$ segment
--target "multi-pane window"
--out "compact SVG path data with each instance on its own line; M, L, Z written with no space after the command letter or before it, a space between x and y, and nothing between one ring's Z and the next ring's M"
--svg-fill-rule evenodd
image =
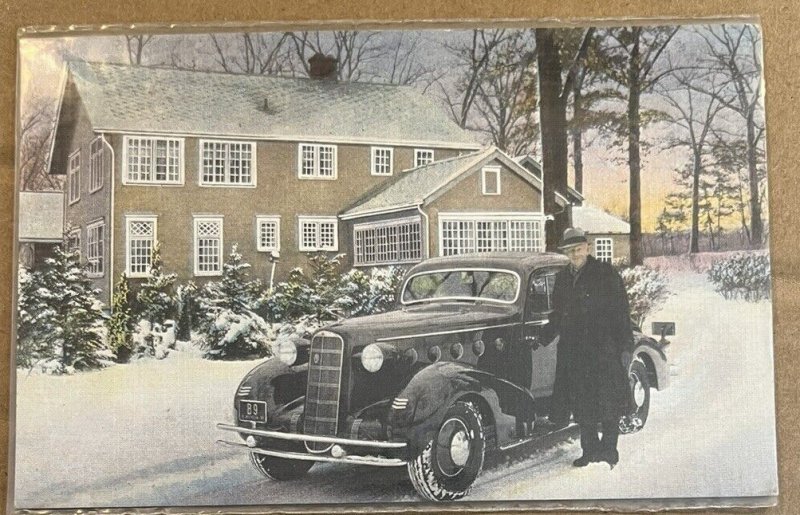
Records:
M372 175L392 175L393 169L392 163L393 159L393 149L386 147L371 147L371 171Z
M594 241L594 255L597 260L606 262L611 263L613 258L613 240L610 238L596 238Z
M125 168L124 178L126 183L182 184L183 180L183 140L176 138L164 138L125 136L124 140Z
M543 244L540 220L528 217L508 216L480 217L460 216L456 218L450 218L443 216L440 220L440 255L451 255L478 252L505 251L530 252L539 252L543 250Z
M104 145L102 138L98 137L90 143L90 188L92 192L99 190L103 187L104 175L103 159Z
M96 277L100 277L104 275L105 247L104 249L105 233L105 226L104 222L98 222L87 226L87 249L88 275Z
M271 251L280 249L280 219L276 216L256 216L256 229L257 251Z
M255 144L248 142L216 141L201 140L201 160L202 164L201 185L234 185L251 186L255 184Z
M152 261L152 255L156 240L156 233L157 229L155 217L129 217L126 219L127 229L127 250L126 254L127 268L128 275L131 277L143 277L149 274Z
M415 149L414 154L415 155L414 162L415 167L426 165L434 161L434 151L431 149Z
M299 177L304 178L335 179L337 171L337 147L333 145L305 144L299 144Z
M482 170L482 194L487 195L498 195L501 193L500 178L500 167L484 167Z
M299 217L299 251L315 251L319 250L334 251L338 250L338 236L337 221L336 217Z
M196 217L194 220L194 271L195 275L220 275L222 271L223 231L223 219L220 217Z
M80 168L81 164L80 159L80 151L78 150L69 156L68 175L68 181L69 203L71 204L80 200Z
M356 265L372 265L418 261L422 259L421 223L419 217L413 217L375 224L363 224L354 226L354 253Z

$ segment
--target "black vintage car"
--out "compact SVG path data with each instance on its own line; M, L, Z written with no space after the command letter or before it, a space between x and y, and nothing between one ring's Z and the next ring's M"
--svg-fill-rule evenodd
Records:
M555 273L567 264L566 257L555 254L490 253L429 259L409 269L401 285L395 311L349 319L325 327L310 338L283 339L277 343L277 356L260 364L244 377L235 395L233 424L218 423L218 428L238 433L242 442L219 441L247 451L254 466L272 480L299 478L317 461L406 467L415 489L426 499L440 501L464 497L481 470L485 452L505 450L530 440L537 417L546 416L553 388L558 336L548 322ZM668 369L662 344L636 330L634 359L630 368L631 391L637 411L623 430L639 429L647 417L651 387L661 390L668 385Z

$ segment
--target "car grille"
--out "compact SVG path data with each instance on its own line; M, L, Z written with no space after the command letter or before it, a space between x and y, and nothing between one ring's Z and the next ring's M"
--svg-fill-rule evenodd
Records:
M326 436L336 436L338 428L338 419L342 373L343 351L344 344L341 336L328 332L319 332L312 340L309 361L307 391L305 403L304 422L304 433L308 434ZM332 444L311 442L306 442L306 448L311 452L326 452Z

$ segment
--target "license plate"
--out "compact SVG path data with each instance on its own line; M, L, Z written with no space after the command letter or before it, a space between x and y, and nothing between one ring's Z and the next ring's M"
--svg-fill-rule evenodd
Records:
M241 400L239 406L239 419L243 421L266 422L266 402L260 401L255 401Z

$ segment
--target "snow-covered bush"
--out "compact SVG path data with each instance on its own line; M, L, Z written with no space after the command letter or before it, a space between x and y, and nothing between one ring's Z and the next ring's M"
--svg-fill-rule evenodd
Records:
M238 252L238 246L234 244L226 262L223 267L223 275L221 281L208 283L199 294L199 303L204 315L199 331L205 351L204 357L211 359L242 359L271 356L270 342L274 336L270 326L255 311L260 285L259 281L248 280L249 264L242 262L242 256Z
M106 324L108 332L109 347L114 351L118 362L127 362L130 358L133 348L133 344L132 335L135 324L132 310L133 298L129 285L129 281L126 274L123 272L115 288L112 300L111 315Z
M640 328L648 315L663 305L669 294L666 276L656 270L642 265L633 267L623 268L620 271L626 290L630 306L631 317Z
M397 267L375 268L367 274L358 269L354 269L342 276L338 290L338 297L335 305L347 316L360 316L384 312L390 309L394 304L396 291L404 274L404 270Z
M707 272L708 279L714 284L716 290L727 299L740 298L749 301L757 301L771 298L771 269L769 257L766 253L749 253L737 253L725 259L715 262Z
M132 349L130 359L135 360L150 358L163 359L169 355L170 349L170 344L164 340L164 328L158 324L151 324L147 319L142 319L136 325L135 330L132 336Z
M114 355L107 345L107 334L102 307L84 269L80 267L77 253L66 251L56 246L53 257L47 259L41 268L21 277L23 281L20 285L18 343L20 350L19 365L60 374L103 367L113 363Z
M176 274L165 274L163 270L163 263L160 252L160 245L157 241L152 250L150 269L146 280L140 287L136 296L137 305L135 311L136 318L146 320L153 324L163 325L166 320L174 317L175 305L173 288L176 278Z

